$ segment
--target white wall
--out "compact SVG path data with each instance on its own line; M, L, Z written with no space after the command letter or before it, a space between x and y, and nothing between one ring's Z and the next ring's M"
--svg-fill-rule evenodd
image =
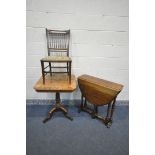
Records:
M124 88L117 99L122 100L128 100L128 75L129 68L128 65L128 6L128 0L27 0L27 28L26 26L27 34L27 69L26 67L27 75L27 99L51 99L53 95L46 93L37 93L32 89L35 83L41 75L40 59L46 55L47 55L47 50L45 32L45 28L54 29L71 29L71 39L70 54L72 58L72 71L77 77L82 74L88 74L123 84ZM72 94L63 94L62 97L64 99L80 99L80 94L78 90Z

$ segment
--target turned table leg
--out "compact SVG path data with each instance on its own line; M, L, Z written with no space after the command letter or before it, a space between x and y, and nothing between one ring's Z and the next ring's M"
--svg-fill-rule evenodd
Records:
M79 108L78 110L79 114L83 108L83 95L81 95L81 103Z
M108 105L107 109L107 113L105 117L99 115L98 112L98 106L96 105L94 105L94 109L92 109L87 106L87 102L86 97L84 102L84 99L83 94L81 97L81 104L79 108L78 112L84 111L89 113L93 119L96 118L100 119L107 127L107 128L111 128L110 127L112 124L112 119L115 107L116 98L114 98L114 100L110 103Z
M112 105L111 105L111 103L110 104L108 104L108 108L107 108L107 115L105 120L106 122L105 123L106 124L107 128L110 128L110 126L112 125L112 117L113 117L113 113L115 108L115 102L116 102L116 98L112 101ZM110 118L109 115L110 115ZM111 106L112 106L112 107ZM111 108L110 107L111 107ZM111 110L110 109L111 109Z
M92 119L96 118L97 112L98 114L98 109L97 105L94 105L94 110L91 115Z

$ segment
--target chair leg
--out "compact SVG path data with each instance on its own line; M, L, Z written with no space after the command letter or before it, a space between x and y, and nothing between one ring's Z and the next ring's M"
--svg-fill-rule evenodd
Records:
M49 62L50 75L51 77L52 75L52 71L51 66L51 62Z
M43 82L43 84L45 84L45 80L44 67L44 63L45 62L41 61L42 74Z
M67 71L69 77L69 63L67 61Z
M71 85L71 62L69 62L69 82Z

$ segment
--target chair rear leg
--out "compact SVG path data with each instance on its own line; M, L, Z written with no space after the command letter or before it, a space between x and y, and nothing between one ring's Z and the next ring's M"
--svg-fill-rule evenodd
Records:
M71 62L69 62L69 82L71 85Z
M51 63L50 61L49 63L50 75L51 76L52 76L52 72Z

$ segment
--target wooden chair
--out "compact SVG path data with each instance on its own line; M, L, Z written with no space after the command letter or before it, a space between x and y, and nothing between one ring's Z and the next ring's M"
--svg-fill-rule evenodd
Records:
M43 84L45 84L45 75L49 72L52 77L52 73L67 73L69 77L69 83L71 83L71 65L72 61L70 57L69 56L69 46L70 34L70 30L52 30L46 29L47 46L48 52L48 56L41 59L42 76L43 80ZM62 70L60 72L60 69L64 69ZM54 70L57 69L57 71ZM64 71L65 68L66 71ZM61 62L61 66L60 64ZM46 64L48 65L45 65Z

